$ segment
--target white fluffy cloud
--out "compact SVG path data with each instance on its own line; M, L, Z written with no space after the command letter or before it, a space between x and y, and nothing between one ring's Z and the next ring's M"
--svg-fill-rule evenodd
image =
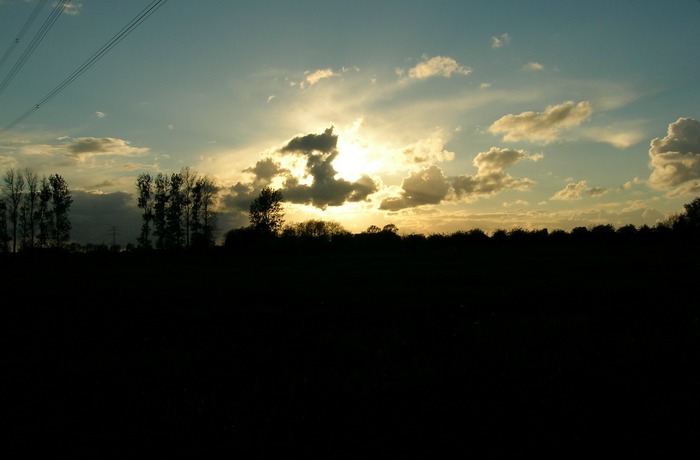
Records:
M397 196L388 198L382 201L380 209L392 211L429 204L438 204L444 200L451 199L474 201L482 197L491 196L508 189L525 190L535 182L526 178L516 178L506 173L504 169L522 160L538 161L542 155L529 155L522 150L504 149L493 147L487 151L478 153L473 162L478 171L476 175L464 175L453 177L446 177L440 168L434 165L412 173L403 180L401 193Z
M650 166L653 170L648 181L650 187L660 190L668 190L676 188L675 193L684 195L697 192L700 187L700 122L691 118L681 118L668 125L667 136L653 139L649 150Z
M425 60L419 63L414 67L410 69L408 74L410 79L425 79L437 76L450 77L454 74L469 75L473 71L468 67L462 66L451 57L436 56L435 57Z
M511 141L528 140L534 142L548 143L556 140L560 132L579 125L588 119L592 113L592 108L590 102L582 101L577 104L572 101L568 101L561 104L549 106L542 112L527 111L516 115L510 114L502 117L494 122L488 129L493 134L503 134L503 141Z

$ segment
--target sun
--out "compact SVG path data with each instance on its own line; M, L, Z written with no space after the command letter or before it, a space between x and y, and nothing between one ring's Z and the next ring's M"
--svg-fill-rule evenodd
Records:
M333 166L337 173L336 178L341 178L351 182L357 181L364 175L374 175L382 169L382 163L381 158L374 154L368 143L357 136L352 132L339 136L337 144L338 155L333 162Z

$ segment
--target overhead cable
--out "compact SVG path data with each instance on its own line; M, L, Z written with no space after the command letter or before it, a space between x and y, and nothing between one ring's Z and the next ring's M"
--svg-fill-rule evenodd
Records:
M54 97L81 75L136 28L146 19L161 7L167 0L154 0L103 46L55 88L14 121L5 127L4 130L10 129L25 119Z
M5 78L0 84L0 95L3 92L15 76L26 62L47 33L61 14L70 0L62 0L55 5L50 15L45 21L41 28L34 37L28 46ZM35 7L35 13L39 13ZM17 38L15 44L19 43ZM30 20L33 21L33 20L30 16ZM22 33L26 32L24 29ZM9 49L7 55L9 55Z
M26 32L29 28L36 18L38 14L48 0L40 0L34 9L32 13L20 31L17 36L12 42L1 59L0 60L0 68L2 67L21 40Z

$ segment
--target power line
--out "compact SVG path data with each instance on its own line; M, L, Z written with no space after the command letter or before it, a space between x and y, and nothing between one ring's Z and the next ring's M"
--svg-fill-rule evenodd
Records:
M3 92L15 76L26 62L47 33L61 14L70 0L62 0L55 5L50 15L45 21L41 28L34 37L28 46L0 85L0 95ZM36 8L34 12L38 12ZM15 44L18 43L16 39Z
M18 118L4 128L5 131L10 129L25 119L58 94L108 52L151 15L164 4L168 0L154 0L114 36L99 50L94 54L54 89Z
M48 0L40 0L30 16L17 36L12 42L0 61L0 68L1 68L14 50L15 47L17 46L24 35L36 18L39 12L43 7Z

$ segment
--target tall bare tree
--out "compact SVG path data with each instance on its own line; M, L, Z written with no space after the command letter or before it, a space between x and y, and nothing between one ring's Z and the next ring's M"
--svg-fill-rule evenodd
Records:
M54 174L49 177L49 182L51 189L51 197L53 221L53 236L55 247L59 248L69 241L70 237L71 224L68 216L73 200L69 189L65 180L59 174Z
M51 186L47 177L44 176L41 181L39 192L39 204L37 212L37 222L38 226L37 245L42 248L47 247L51 239L51 234L53 226L52 221L53 221L50 207L52 194L51 190Z
M184 233L184 243L186 247L190 247L191 241L192 211L193 202L192 201L194 188L197 181L197 173L189 167L183 167L179 174L182 180L181 191L181 206L182 222Z
M3 192L3 200L5 200L7 212L12 229L12 252L17 252L17 242L20 212L25 186L24 178L22 172L18 170L10 169L5 172Z
M9 245L8 247L9 237L7 231L7 213L6 204L4 200L0 199L0 253L5 253L9 251Z
M154 218L153 181L153 179L149 173L142 173L137 178L138 200L138 207L143 210L143 221L140 234L138 238L138 246L145 249L149 249L152 247L150 238L152 229L150 228Z
M170 175L168 199L166 213L166 234L167 238L166 248L180 248L183 246L184 234L182 214L183 212L183 202L185 201L183 189L183 179L181 173L173 173Z
M39 197L39 181L37 173L30 168L25 168L24 175L27 186L27 193L25 194L21 210L22 244L34 249L36 239L37 221Z
M217 196L219 190L212 178L208 176L204 176L198 178L192 191L192 242L193 246L202 247L208 247L215 245L216 215L215 209Z
M158 249L165 249L166 233L166 213L168 202L168 177L163 173L158 173L154 180L154 192L153 215L153 222L154 226L153 231L155 238L155 247Z

